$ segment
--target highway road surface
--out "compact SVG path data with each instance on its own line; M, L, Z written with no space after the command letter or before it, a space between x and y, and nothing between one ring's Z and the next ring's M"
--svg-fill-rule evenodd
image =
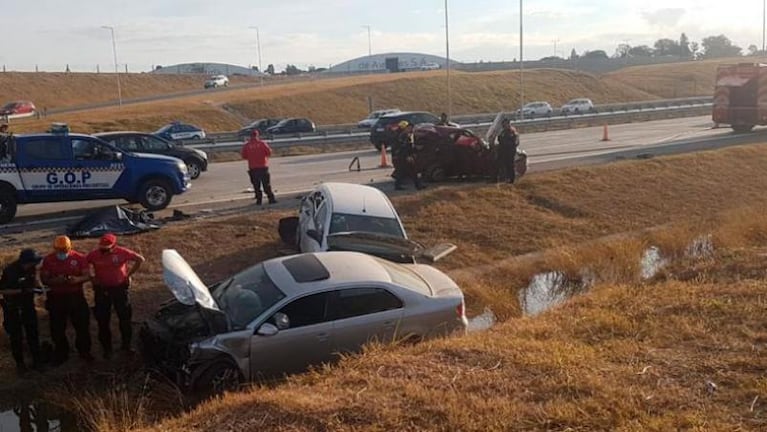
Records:
M758 130L751 134L737 135L726 129L713 129L709 116L610 126L609 141L602 141L602 128L587 128L521 135L521 148L527 151L531 171L602 162L645 154L661 154L685 152L767 141L767 130ZM354 182L363 184L391 182L391 169L379 169L380 155L372 148L368 150L290 157L274 158L271 162L272 182L278 197L302 192L321 182L334 181ZM171 207L180 209L204 206L220 206L252 197L244 162L211 163L208 171L195 181L190 191L174 198ZM125 201L92 201L87 202L38 204L20 206L17 218L12 225L42 219L71 216L83 210L113 204L121 204ZM362 171L349 171L349 164L355 157L359 158Z

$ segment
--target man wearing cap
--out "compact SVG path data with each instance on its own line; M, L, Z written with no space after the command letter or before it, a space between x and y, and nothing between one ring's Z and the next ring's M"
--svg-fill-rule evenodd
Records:
M128 294L132 275L139 270L145 258L139 254L129 249L117 245L117 239L114 234L108 233L101 237L98 248L87 254L87 261L92 269L95 307L94 314L98 323L99 331L98 335L106 360L112 356L112 338L110 326L112 306L118 316L122 350L126 352L131 352L131 340L132 334L131 319L132 311Z
M82 359L88 361L92 361L91 348L91 339L89 331L90 313L88 305L83 293L83 284L91 279L86 256L72 248L71 240L66 236L57 236L54 241L54 252L46 256L43 260L41 270L41 278L43 283L49 287L47 302L50 318L50 331L55 346L54 359L54 364L61 364L68 359L70 347L66 334L67 321L71 321L75 331L75 345Z
M23 249L20 254L18 259L10 264L4 269L0 282L0 291L4 320L3 325L10 339L11 349L19 373L25 372L27 368L24 359L22 342L23 338L22 331L26 336L27 343L33 362L33 368L38 369L41 365L38 326L38 320L34 303L34 289L40 287L37 268L43 258L33 249Z
M255 193L256 205L262 205L263 192L267 195L269 204L274 204L277 202L273 193L271 185L271 177L269 171L269 158L272 153L271 147L264 141L260 139L260 132L255 128L251 133L251 137L244 145L241 150L241 157L248 161L248 169L249 177Z

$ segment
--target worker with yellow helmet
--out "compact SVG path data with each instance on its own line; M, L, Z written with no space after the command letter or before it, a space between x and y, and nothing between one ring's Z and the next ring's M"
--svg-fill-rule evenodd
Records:
M50 331L55 347L53 363L56 365L65 362L68 358L70 347L66 334L67 321L71 321L75 331L75 345L82 359L88 361L94 361L91 352L91 340L89 328L90 316L90 310L84 295L83 284L91 279L90 269L85 255L73 249L71 240L66 236L57 236L53 243L54 252L46 256L43 260L40 274L43 283L49 288L46 305L49 311Z

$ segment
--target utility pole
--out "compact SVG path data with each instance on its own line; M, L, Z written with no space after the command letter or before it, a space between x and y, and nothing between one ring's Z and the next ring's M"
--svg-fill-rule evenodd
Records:
M445 16L445 31L446 53L446 66L447 88L448 109L447 111L448 117L452 117L452 100L451 89L450 72L451 64L450 59L449 36L449 23L448 4L448 0L444 0Z
M368 35L368 56L372 58L372 45L371 26L369 25L363 25L362 27L367 29Z
M103 29L108 29L111 33L113 52L115 73L116 73L117 84L119 105L121 108L122 104L121 85L120 81L118 63L116 44L115 30L113 26L102 26Z
M520 119L524 119L524 113L523 109L524 105L524 80L523 76L524 70L523 64L524 60L523 53L523 0L519 0L520 29L519 38L519 49L520 57L519 74L520 96Z
M762 49L762 56L763 56L767 55L765 43L767 38L767 0L763 0L763 26Z
M263 86L264 80L264 72L262 68L261 46L260 41L260 30L258 26L251 26L250 28L256 30L257 47L258 63L258 67L260 79L260 86Z

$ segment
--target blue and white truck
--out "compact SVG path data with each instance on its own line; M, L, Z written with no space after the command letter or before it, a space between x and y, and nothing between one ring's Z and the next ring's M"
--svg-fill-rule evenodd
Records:
M110 199L124 199L130 202L139 203L149 210L158 210L168 207L173 196L183 193L191 187L191 180L184 162L172 157L135 153L125 153L98 138L87 135L73 134L65 132L11 136L6 140L5 151L0 151L0 223L8 223L15 217L18 204Z

